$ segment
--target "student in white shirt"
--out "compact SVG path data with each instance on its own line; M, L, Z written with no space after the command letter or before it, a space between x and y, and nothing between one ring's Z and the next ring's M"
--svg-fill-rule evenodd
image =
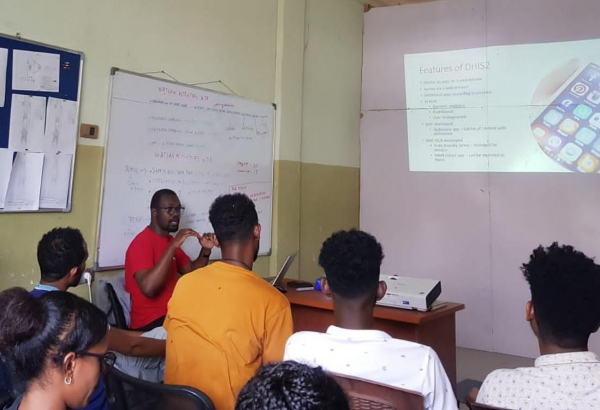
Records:
M427 410L457 410L457 402L446 374L436 353L430 347L394 338L384 332L373 329L373 311L376 301L383 297L387 289L385 282L379 280L380 267L383 256L382 248L373 236L358 230L336 232L323 243L319 259L320 266L324 268L326 277L323 281L323 292L333 298L335 319L335 326L330 326L326 333L310 332L300 332L291 336L286 345L284 360L292 360L313 366L321 366L325 371L357 377L388 385L418 392L424 396L424 405Z
M477 402L510 409L529 410L579 410L600 409L600 361L594 353L588 351L588 338L600 327L600 267L591 259L567 245L559 246L556 242L547 248L539 247L533 251L529 263L525 263L521 268L531 290L531 299L526 306L526 318L530 323L533 332L538 339L541 356L536 359L534 367L496 370L487 376L478 394L476 390L471 393L471 398L476 397Z

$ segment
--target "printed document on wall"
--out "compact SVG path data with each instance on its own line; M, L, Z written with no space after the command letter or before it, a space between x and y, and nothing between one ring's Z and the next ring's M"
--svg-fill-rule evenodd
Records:
M74 154L77 134L77 103L73 101L53 98L49 98L47 108L45 134L43 152L51 153L62 152L60 153Z
M46 109L46 98L42 97L14 94L13 93L12 98L9 133L9 149L16 151L21 151L42 152L44 148L44 132Z
M7 189L10 178L13 160L14 152L11 150L0 148L0 208L4 208Z
M46 153L44 158L39 208L52 208L63 209L67 207L71 167L73 156L69 154L50 154Z
M8 53L8 49L0 48L0 108L5 107L6 83L7 65Z
M49 92L59 92L60 55L51 53L34 52L22 50L14 50L13 55L12 90L36 91Z
M30 210L39 210L40 191L44 158L44 153L40 153L18 152L14 162L6 195L5 210L13 210L17 211Z

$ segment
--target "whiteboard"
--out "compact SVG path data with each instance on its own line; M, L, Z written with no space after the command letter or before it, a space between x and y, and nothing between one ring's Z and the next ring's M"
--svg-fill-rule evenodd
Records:
M113 69L111 85L107 144L104 167L103 188L99 221L96 268L104 269L124 266L126 251L132 239L150 223L150 201L153 193L162 188L171 189L177 193L185 210L181 218L180 228L191 228L201 233L214 231L208 219L209 207L217 196L237 192L247 194L255 203L262 228L260 254L269 254L271 247L273 173L273 137L275 108L272 104L256 102L207 90L120 70ZM188 238L182 248L192 258L197 257L200 247L196 238ZM220 257L219 250L214 250L213 258Z

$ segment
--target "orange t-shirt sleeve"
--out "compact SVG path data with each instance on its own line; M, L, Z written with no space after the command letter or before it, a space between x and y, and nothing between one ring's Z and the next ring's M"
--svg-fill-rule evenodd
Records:
M263 363L275 362L283 360L284 351L287 341L293 332L293 322L290 307L289 304L279 311L266 321L265 325L266 329L265 344L264 342L262 359Z

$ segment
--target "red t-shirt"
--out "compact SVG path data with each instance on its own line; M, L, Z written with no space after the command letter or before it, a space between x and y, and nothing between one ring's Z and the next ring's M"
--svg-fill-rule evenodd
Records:
M162 256L174 239L171 235L163 238L154 232L147 226L143 231L138 234L131 243L126 253L125 266L125 287L131 298L131 319L130 328L135 329L142 327L167 314L167 305L171 297L178 279L178 273L190 262L190 258L180 249L176 251L170 266L168 274L162 289L154 298L148 298L141 291L133 274L141 270L152 269Z

